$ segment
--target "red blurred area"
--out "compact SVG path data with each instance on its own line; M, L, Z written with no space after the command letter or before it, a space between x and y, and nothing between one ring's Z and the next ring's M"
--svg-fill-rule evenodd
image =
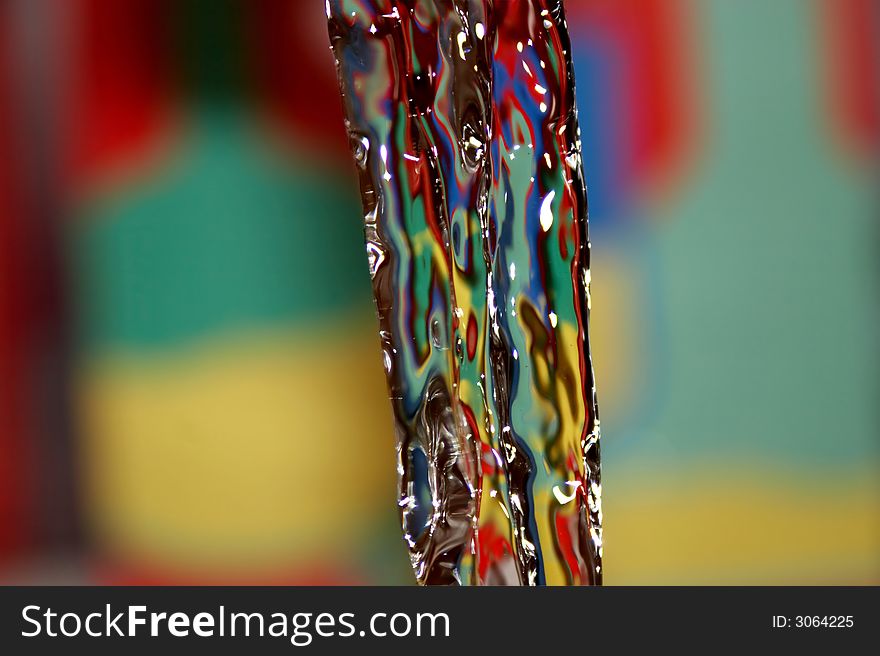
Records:
M843 146L860 158L871 159L880 147L880 94L878 88L880 77L880 43L876 40L877 26L880 22L880 4L874 0L822 0L818 24L822 44L823 70L827 92L825 98L832 117L832 123Z
M325 19L323 2L292 3L287 0L267 0L258 4L248 4L248 28L253 64L254 83L259 96L270 114L299 141L320 141L321 150L344 166L349 166L349 153L345 131L338 129L343 120L335 72L332 67L318 66L290 66L289 62L314 60L315 53L329 48L323 28ZM302 24L314 25L317 29L303 30ZM301 101L306 94L310 102Z
M173 4L164 0L73 0L70 11L72 17L69 33L72 56L69 62L71 83L65 87L69 93L64 120L68 133L70 152L68 163L71 183L75 188L100 172L124 168L127 162L139 162L169 119L172 93L171 9Z
M28 540L25 524L27 497L25 486L26 404L25 368L28 307L26 289L23 284L22 231L17 219L22 213L20 169L10 154L14 152L15 130L13 126L11 66L12 62L10 25L7 14L0 9L0 261L0 373L0 481L0 566L21 550Z
M565 4L569 23L595 43L611 43L626 44L620 53L627 58L622 68L627 77L614 86L626 96L622 108L626 113L628 175L639 184L653 186L665 181L682 167L696 144L699 127L700 103L693 85L699 65L693 58L693 10L685 0L573 0Z

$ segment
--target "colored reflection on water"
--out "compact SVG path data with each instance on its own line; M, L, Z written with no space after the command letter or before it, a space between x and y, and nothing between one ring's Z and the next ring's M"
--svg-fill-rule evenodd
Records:
M503 584L584 584L601 582L601 488L599 472L599 424L587 333L590 277L585 193L569 43L561 2L360 2L356 0L329 3L330 33L338 63L353 153L360 172L367 246L398 443L399 499L404 533L418 580L424 583Z

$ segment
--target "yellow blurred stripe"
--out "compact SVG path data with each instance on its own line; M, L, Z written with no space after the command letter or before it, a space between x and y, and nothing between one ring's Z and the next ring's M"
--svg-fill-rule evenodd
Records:
M610 585L793 584L880 584L880 487L874 470L831 472L808 467L781 475L780 470L756 470L753 464L730 462L705 466L706 474L685 476L676 472L663 477L655 475L615 479L608 470L605 482L605 581Z
M320 553L326 558L356 551L371 522L384 508L393 513L395 460L393 434L377 343L372 332L321 327L281 333L252 332L204 343L188 350L158 355L108 355L85 365L80 372L80 403L89 514L98 543L115 557L136 559L196 571L220 567L243 568L288 564L304 554Z

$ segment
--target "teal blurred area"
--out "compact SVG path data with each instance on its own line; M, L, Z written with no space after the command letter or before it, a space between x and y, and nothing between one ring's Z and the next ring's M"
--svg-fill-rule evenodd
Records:
M877 426L878 368L878 208L877 162L880 121L880 5L855 0L842 2L569 2L590 199L594 259L593 330L604 439L607 576L608 583L876 583L880 578L880 439Z
M394 506L394 442L376 335L355 181L320 0L70 0L12 0L0 5L0 525L0 581L91 583L399 583L412 581ZM880 431L878 427L878 145L880 141L880 6L872 0L568 0L565 5L572 42L589 198L593 260L592 334L603 429L606 583L611 584L880 583Z

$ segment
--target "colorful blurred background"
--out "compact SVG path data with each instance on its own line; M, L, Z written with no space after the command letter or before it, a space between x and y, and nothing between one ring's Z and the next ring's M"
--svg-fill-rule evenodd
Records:
M362 237L360 210L320 0L10 0L0 3L0 583L412 583L395 509L395 455ZM593 337L604 434L605 574L607 584L880 584L880 322L880 1L863 0L567 0L589 192L593 259Z

